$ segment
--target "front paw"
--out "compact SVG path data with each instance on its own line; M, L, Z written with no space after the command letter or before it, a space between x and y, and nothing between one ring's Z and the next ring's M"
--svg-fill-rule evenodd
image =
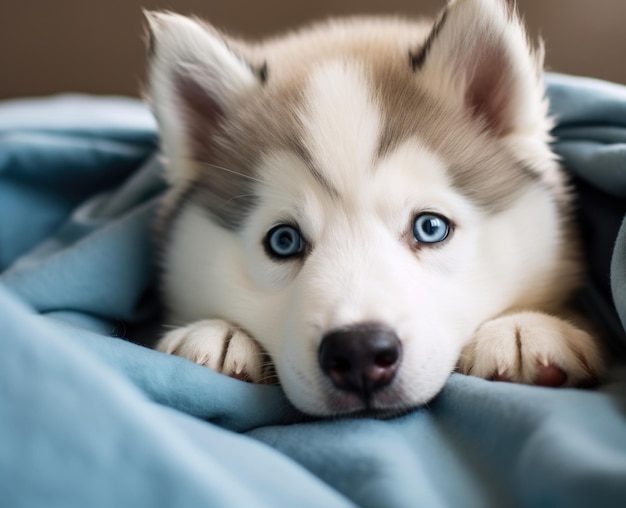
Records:
M597 341L590 334L559 318L536 312L523 312L494 319L483 324L475 333L462 352L457 370L463 373L489 379L547 386L577 386L592 383L601 375L603 367L602 356Z
M217 372L242 380L258 383L265 383L272 382L271 367L265 354L258 344L244 331L232 324L222 320L203 320L170 331L157 343L156 350L170 354L177 355L209 368Z

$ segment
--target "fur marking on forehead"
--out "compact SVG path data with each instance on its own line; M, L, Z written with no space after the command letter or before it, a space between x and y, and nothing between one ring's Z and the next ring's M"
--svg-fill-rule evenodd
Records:
M380 115L378 106L371 93L368 76L355 61L332 60L322 64L311 73L305 89L304 102L300 115L303 142L311 158L312 166L342 195L347 194L354 185L354 178L369 173L376 158L378 142L380 135Z

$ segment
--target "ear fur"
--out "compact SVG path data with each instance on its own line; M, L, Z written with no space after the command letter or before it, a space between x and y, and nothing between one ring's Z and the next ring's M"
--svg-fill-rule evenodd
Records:
M235 107L240 99L253 91L260 84L258 77L244 60L232 51L225 38L209 25L185 16L164 12L145 11L149 33L149 84L150 98L162 132L163 149L176 173L168 175L172 181L190 176L191 168L190 161L196 158L197 144L206 142L222 117Z
M526 33L513 7L504 0L451 0L422 48L412 56L413 68L419 73L424 84L430 91L447 101L456 101L460 107L469 108L472 115L481 119L486 129L496 136L521 135L537 136L546 140L550 124L546 118L547 104L544 100L544 88L542 78L543 56L543 45L535 51L529 46Z

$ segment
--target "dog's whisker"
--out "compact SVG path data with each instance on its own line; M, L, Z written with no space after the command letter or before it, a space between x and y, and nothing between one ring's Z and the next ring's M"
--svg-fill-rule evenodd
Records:
M229 199L223 202L221 205L222 209L224 207L233 201L237 199L239 199L247 197L253 197L257 195L255 194L249 193L247 194L243 194L232 197Z
M204 161L195 159L192 159L193 162L211 167L217 169L228 172L241 177L246 178L255 182L263 184L264 182L259 179L249 175L221 166Z
M323 328L320 324L313 321L308 321L307 320L306 325L319 332L320 332L324 329Z

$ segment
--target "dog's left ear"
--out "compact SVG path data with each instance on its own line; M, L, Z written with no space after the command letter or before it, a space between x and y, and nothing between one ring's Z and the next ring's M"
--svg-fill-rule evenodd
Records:
M146 11L145 15L148 22L149 84L149 97L158 120L162 136L163 150L172 162L169 166L177 172L169 175L171 181L175 182L190 176L194 161L202 160L210 148L213 137L221 122L262 85L266 70L262 67L256 71L241 53L246 49L243 43L229 39L209 25L199 20L167 12L153 12Z
M473 116L482 120L484 127L495 136L502 137L512 134L545 135L550 125L546 118L547 107L542 79L543 47L533 50L529 45L525 31L511 3L504 0L451 0L441 15L423 46L411 54L411 62L426 88L446 101L457 100L460 107L468 108Z

